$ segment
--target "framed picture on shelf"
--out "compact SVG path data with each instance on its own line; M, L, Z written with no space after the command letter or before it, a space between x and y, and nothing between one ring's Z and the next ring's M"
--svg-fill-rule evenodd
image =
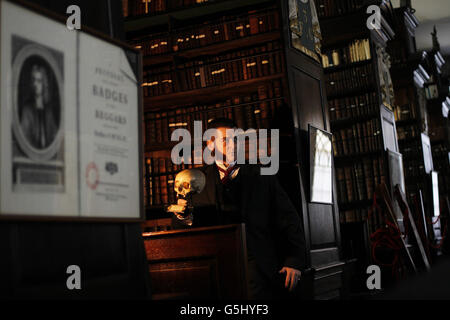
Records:
M439 189L438 172L432 170L431 175L432 197L433 197L433 216L435 217L439 217L440 215L440 206L439 193Z
M309 127L310 177L310 201L314 203L333 204L333 199L332 194L333 186L332 173L333 169L332 164L332 134L323 130L317 128L309 124Z
M403 163L402 154L388 149L387 153L389 172L389 181L391 188L391 193L392 199L394 199L393 194L394 196L394 190L395 186L399 185L400 190L405 194L405 187L404 170ZM395 212L397 219L402 219L403 217L401 210L396 201L393 201L394 212Z
M382 104L381 109L382 131L384 144L385 148L399 153L399 150L397 138L397 134L395 122L395 118L394 113L390 110L384 105Z
M298 50L312 58L321 64L321 40L322 40L318 16L314 0L289 0L288 2L290 42L291 47Z
M1 177L0 200L0 219L27 219L110 220L141 221L143 212L141 208L142 189L141 185L140 128L141 118L140 55L137 50L84 27L79 31L70 31L65 24L66 17L45 14L23 1L0 0L0 113Z
M428 175L432 172L434 168L433 164L432 153L431 145L429 136L423 133L422 132L421 136L423 155L424 165L425 171Z

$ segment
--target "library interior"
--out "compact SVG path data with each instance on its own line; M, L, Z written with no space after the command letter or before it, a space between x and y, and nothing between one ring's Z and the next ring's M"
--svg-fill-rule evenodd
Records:
M165 300L237 300L257 299L307 300L450 299L449 239L450 211L450 3L446 0L110 0L94 1L0 0L1 131L0 244L0 299L58 298L103 298ZM81 11L81 30L68 31L67 45L55 45L42 34L33 32L33 17L11 39L4 25L20 9L45 19L53 29L69 27L67 8L75 3ZM48 113L34 123L34 106L39 109L39 80L43 81L43 110L53 110L53 125L59 129L53 144ZM82 272L82 290L68 290L69 265ZM17 92L32 90L31 100L21 96L9 98L9 88L17 85ZM7 124L11 100L17 113ZM53 145L58 151L47 157ZM54 205L37 205L42 200ZM26 75L32 79L28 88Z

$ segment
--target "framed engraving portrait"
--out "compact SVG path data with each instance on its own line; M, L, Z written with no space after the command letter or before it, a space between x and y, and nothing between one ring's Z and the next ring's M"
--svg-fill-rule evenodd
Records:
M25 190L42 189L64 192L64 146L63 141L64 121L64 77L63 73L64 67L64 53L18 36L13 35L11 39L12 51L12 121L13 134L11 143L14 145L13 149L12 166L13 188L17 190Z
M141 221L143 217L141 202L140 155L140 114L141 106L140 71L141 57L135 49L83 27L81 31L70 31L65 24L65 17L47 16L22 1L0 0L0 146L0 176L2 183L0 187L0 219L27 219L114 220ZM91 52L102 52L96 56Z

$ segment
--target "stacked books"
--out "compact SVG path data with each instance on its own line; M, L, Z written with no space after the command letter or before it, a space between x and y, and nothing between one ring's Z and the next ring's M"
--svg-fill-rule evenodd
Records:
M371 60L372 57L369 39L363 39L361 40L356 40L346 46L342 48L326 51L322 55L322 63L324 68L335 67L341 65L347 65L358 62Z

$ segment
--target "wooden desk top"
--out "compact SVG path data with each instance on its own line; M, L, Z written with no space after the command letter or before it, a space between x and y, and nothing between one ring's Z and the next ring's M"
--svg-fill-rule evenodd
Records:
M231 225L224 225L208 227L194 228L190 228L175 230L164 231L152 232L145 232L141 234L145 238L155 238L163 236L186 234L195 234L208 232L220 230L227 230L239 228L245 228L245 224L235 224Z

